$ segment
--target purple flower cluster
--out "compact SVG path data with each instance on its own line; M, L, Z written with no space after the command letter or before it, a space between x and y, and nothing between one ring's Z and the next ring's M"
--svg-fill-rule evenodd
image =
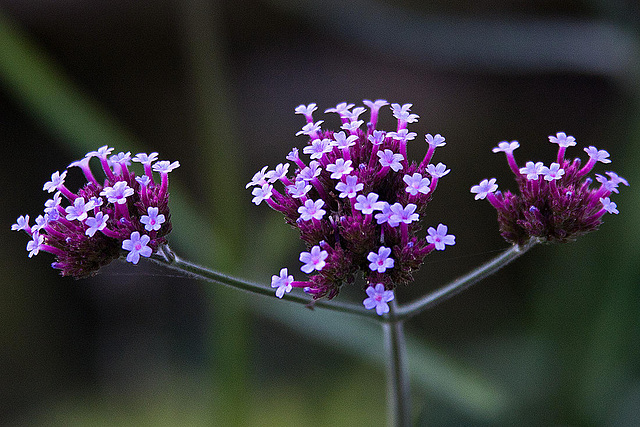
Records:
M300 254L301 270L310 275L308 281L295 281L286 268L272 278L272 287L277 288L276 295L281 297L295 287L301 287L315 299L323 297L334 298L342 284L354 282L358 272L362 273L370 289L369 298L377 292L381 295L413 280L412 273L420 267L426 255L435 249L440 250L455 243L454 235L447 235L447 227L441 224L436 228L429 228L427 237L419 238L420 221L440 179L450 172L444 164L430 164L435 148L446 145L441 135L426 135L427 153L420 163L407 159L407 143L418 135L408 130L406 125L418 121L418 116L410 112L411 104L391 104L392 113L397 120L397 129L389 132L376 129L380 108L390 104L383 100L371 101L365 100L364 104L370 109L370 119L366 125L360 118L367 108L342 103L324 113L338 113L342 124L340 131L322 130L322 121L314 121L313 114L317 104L301 105L294 111L304 116L307 122L296 135L306 135L310 141L301 152L311 158L305 163L296 147L286 157L291 163L279 164L273 171L264 166L246 186L252 188L253 202L257 205L264 201L272 208L283 213L288 223L298 230L308 249ZM384 307L391 297L385 294L377 300L381 308L376 308L379 314L386 312ZM280 180L284 188L283 192L276 190L273 185ZM374 308L373 300L368 300L365 307ZM291 166L295 169L292 175L288 173Z
M515 176L521 194L495 192L498 188L495 178L485 180L471 188L476 200L486 198L497 210L501 235L509 242L516 244L523 244L532 237L548 242L565 242L574 240L581 235L597 229L600 225L602 216L606 213L618 214L617 205L610 200L611 193L618 193L619 184L629 185L627 181L613 172L606 172L606 176L596 174L596 180L601 184L597 187L592 186L593 180L587 176L597 162L610 163L609 153L592 146L584 149L590 160L582 167L579 157L572 161L565 159L566 148L577 145L575 138L559 131L555 136L549 136L549 141L559 146L556 162L551 163L548 167L541 162L527 161L524 167L518 167L512 152L520 146L517 141L503 141L493 149L493 153L504 152L510 167Z
M130 152L111 155L113 149L103 145L99 150L88 153L82 160L73 162L68 166L80 168L88 182L74 194L64 185L68 171L52 173L51 180L44 184L43 190L54 194L52 199L46 200L44 212L36 218L34 226L29 224L29 216L20 216L12 226L12 230L23 230L32 237L27 246L30 258L43 250L54 254L57 260L51 265L60 271L63 276L84 277L95 273L99 268L126 253L126 260L136 265L141 256L149 258L159 245L166 243L166 235L172 230L168 202L168 173L179 166L179 162L157 161L158 153L140 153L132 158ZM101 184L88 166L93 157L100 161L105 177ZM129 168L132 161L143 164L144 173L138 177ZM154 182L153 171L160 174L160 182ZM69 206L63 206L63 199L67 200Z

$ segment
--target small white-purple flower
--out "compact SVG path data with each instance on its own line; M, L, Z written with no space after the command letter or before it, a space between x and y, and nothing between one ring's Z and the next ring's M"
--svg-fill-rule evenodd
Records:
M609 154L606 150L599 150L595 147L594 146L590 146L586 148L584 148L584 150L589 156L589 157L597 162L607 163L611 163L611 161L609 158L608 160Z
M503 141L499 143L497 147L495 147L491 150L495 153L502 152L508 153L511 153L516 149L520 146L519 145L518 141L513 140L515 141L507 142L509 141Z
M92 202L86 203L83 197L77 197L74 201L72 205L65 208L66 215L66 219L70 221L76 220L80 221L84 221L87 217L87 212L93 208Z
M388 303L394 299L394 294L392 290L385 290L383 283L379 283L374 286L370 285L366 290L368 297L363 302L364 307L369 310L375 308L378 315L383 315L389 312L390 309Z
M111 187L106 187L101 191L100 196L106 197L109 203L125 204L127 202L126 198L134 194L134 190L128 186L127 182L123 181L118 181Z
M317 110L317 106L316 103L312 103L307 106L303 104L295 108L295 114L300 114L305 116L306 117L311 117L313 112Z
M438 134L434 136L430 134L425 134L425 139L429 146L436 147L441 147L446 145L445 138Z
M303 126L301 131L296 132L296 136L303 135L311 135L317 132L321 129L321 125L324 121L323 122L322 120L315 123L308 123Z
M420 193L424 194L428 194L430 190L429 186L430 182L428 178L423 178L421 174L417 173L412 174L414 175L404 175L403 180L407 185L405 191L414 196Z
M446 165L440 162L436 165L435 166L431 164L427 165L427 171L432 177L436 178L440 178L446 175L450 172L450 169L446 169Z
M66 170L61 174L57 171L51 175L51 180L44 184L43 190L49 192L49 193L53 192L57 190L59 186L63 185L66 177L67 172Z
M44 243L44 236L39 234L37 231L32 234L32 240L27 243L26 251L29 251L29 258L30 258L38 254L41 248Z
M325 110L325 113L337 113L341 115L342 116L349 112L350 109L354 107L355 104L348 104L345 102L341 103L340 103L334 108L329 108Z
M288 170L290 166L288 163L286 164L281 163L276 166L275 170L267 172L265 176L268 180L269 183L273 183L286 177Z
M167 161L160 161L156 163L152 166L153 171L163 174L167 174L181 165L178 161L171 162Z
M319 162L314 160L309 163L309 165L299 172L296 179L302 179L305 181L310 181L321 174L322 168Z
M311 190L312 186L302 179L299 179L293 184L286 187L288 193L294 198L300 198L306 196L307 192Z
M61 204L61 194L60 192L56 192L53 197L53 198L46 201L44 205L45 207L44 212L46 213L50 213L53 211L57 211L58 206Z
M427 230L428 236L426 236L426 239L429 244L434 244L436 250L444 250L446 245L455 245L455 235L447 235L448 228L445 224L440 224L435 228L431 227Z
M322 207L324 206L325 202L321 199L314 201L310 199L307 199L303 206L298 207L298 211L301 215L300 218L304 221L308 221L312 219L321 220L326 213L326 211Z
M403 154L395 153L387 148L383 151L379 151L376 153L379 158L380 164L384 167L389 167L395 172L399 171L399 170L403 169L403 165L400 163L404 158Z
M147 246L150 240L150 237L146 235L142 235L137 231L131 232L130 239L123 240L122 247L123 249L129 251L127 255L126 260L134 264L138 263L140 259L140 256L149 257L152 253L152 249L148 246Z
M324 154L332 151L333 147L330 139L316 139L311 142L311 145L305 146L302 153L310 155L310 159L320 159Z
M609 197L604 197L606 198L601 198L599 199L603 206L603 207L608 213L613 214L617 214L620 212L617 210L617 206L616 203L612 202Z
M520 168L520 173L526 176L527 180L538 180L539 175L542 174L542 168L544 168L544 163L540 162L535 163L531 161L527 161L525 167Z
M541 176L542 174L545 180L550 181L561 179L565 172L564 169L560 168L560 164L555 162L548 167L544 166L540 169Z
M15 231L24 230L28 230L30 226L29 225L29 215L23 216L22 214L19 218L18 216L16 223L15 223L11 226L11 230Z
M381 212L375 215L375 218L378 224L388 223L393 213L390 206L388 202L382 202Z
M101 147L96 151L92 151L86 154L85 157L89 158L93 157L97 157L101 159L106 159L110 155L113 150L113 148L111 148L106 145Z
M548 137L550 142L553 143L557 144L561 147L565 148L576 145L576 141L574 137L572 136L567 136L566 133L562 132L558 132L554 138L554 136L550 136Z
M108 214L104 214L100 211L100 212L96 213L95 217L88 217L84 222L89 228L85 232L86 236L93 237L96 232L102 230L106 227L109 216Z
M283 267L280 271L280 275L272 275L271 287L276 288L276 296L281 299L285 293L289 293L292 289L293 276L288 274L288 269Z
M342 149L346 149L356 144L358 137L357 135L351 135L347 137L344 131L341 131L333 134L333 136L335 141L334 144L337 148Z
M250 182L246 184L245 188L248 188L252 186L261 186L267 183L267 170L268 166L264 166L260 171L256 172Z
M405 129L401 129L396 132L391 132L387 133L387 136L391 137L396 140L403 141L407 142L405 141L413 140L417 135L417 133L413 132L409 132L408 129L404 128Z
M419 215L413 212L417 209L417 205L410 203L404 208L401 203L396 203L390 206L391 214L389 217L388 222L390 226L395 227L402 223L409 224L412 222L419 220Z
M349 175L353 171L352 162L351 160L346 160L346 161L342 158L337 158L335 164L330 164L326 166L327 171L331 173L330 177L333 179L341 179L343 175Z
M272 196L273 186L267 183L263 185L252 190L252 195L255 197L251 200L254 204L259 205L263 201L268 199Z
M368 140L374 145L378 145L382 144L386 135L384 131L376 130L374 130L372 134L368 136Z
M361 191L364 187L364 183L359 183L356 176L350 175L346 177L346 182L339 182L336 186L336 190L340 191L339 197L342 198L349 197L347 198L352 198L356 197L358 191Z
M379 195L371 191L367 196L362 195L358 195L356 199L356 203L354 204L354 208L362 212L363 214L368 215L372 214L376 210L382 210L386 202L378 201Z
M490 179L491 180L485 179L479 183L481 184L472 186L470 192L476 194L474 199L477 200L481 199L485 199L489 193L494 193L498 188L495 177Z
M158 152L153 152L149 154L145 153L139 153L134 156L131 160L134 162L138 162L144 165L150 165L157 160L158 156Z
M379 273L384 273L388 269L394 268L394 259L390 257L391 253L391 249L384 246L381 246L379 249L377 254L374 252L370 252L367 257L370 262L369 268L373 271L377 271Z
M158 207L148 207L147 211L148 215L141 215L140 222L145 225L145 230L150 231L156 231L160 230L161 226L165 222L165 218L164 214L158 214L159 210Z
M305 264L301 268L302 271L308 274L315 270L320 271L323 269L326 264L326 259L328 256L328 251L321 250L320 246L317 245L312 248L310 252L302 252L299 257L299 260Z

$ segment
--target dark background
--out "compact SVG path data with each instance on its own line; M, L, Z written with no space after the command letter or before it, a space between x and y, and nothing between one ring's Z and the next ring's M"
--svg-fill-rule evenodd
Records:
M315 119L337 127L337 119L319 113L341 102L383 98L392 102L411 103L420 120L410 131L445 135L448 144L437 151L433 162L444 162L453 171L441 180L426 221L428 225L447 223L457 246L429 256L414 285L397 291L399 301L408 301L470 270L509 246L498 236L495 212L487 202L474 201L468 188L485 178L496 177L502 189L515 187L504 157L490 152L500 140L520 140L517 159L551 162L556 152L546 137L564 130L579 142L567 155L587 158L581 148L592 145L611 153L611 169L598 165L595 172L614 170L632 183L614 198L621 214L606 217L601 230L567 245L539 247L484 282L411 321L406 327L416 341L414 410L419 423L442 425L633 425L640 415L638 226L640 201L637 194L640 129L638 111L639 7L634 1L504 1L484 2L354 1L73 1L37 2L1 0L0 5L0 131L3 184L0 307L0 422L9 425L210 425L373 425L385 423L385 379L376 353L383 354L381 342L356 346L342 332L360 333L355 324L285 303L218 290L146 262L134 268L117 261L86 281L61 278L50 267L51 255L27 258L25 234L8 232L18 215L37 216L48 196L40 190L51 174L107 142L118 151L160 151L160 159L179 160L182 166L171 175L174 248L189 258L264 283L284 265L296 272L301 243L280 217L263 205L255 208L244 185L263 165L276 166L293 147L305 144L295 134L305 122L292 112L298 104L318 103ZM345 289L338 298L361 300L362 289ZM422 158L426 145L411 144L409 157ZM381 122L393 127L390 111L383 110Z

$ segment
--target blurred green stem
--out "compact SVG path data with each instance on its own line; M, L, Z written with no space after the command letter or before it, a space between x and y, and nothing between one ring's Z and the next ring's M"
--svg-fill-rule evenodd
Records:
M388 356L387 363L387 394L388 416L388 426L403 427L412 425L411 420L411 399L406 340L405 340L403 320L399 320L394 316L397 309L397 303L395 299L390 302L390 318L395 319L382 325L384 334L385 348Z

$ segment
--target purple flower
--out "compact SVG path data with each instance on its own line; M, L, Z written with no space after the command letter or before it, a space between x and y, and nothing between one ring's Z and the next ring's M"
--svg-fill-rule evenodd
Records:
M150 237L147 235L142 235L141 237L140 232L136 231L131 234L130 239L123 240L122 247L123 249L129 251L126 257L127 261L136 264L139 262L140 256L149 257L152 253L152 249L148 246L147 246L150 241Z
M358 182L357 176L346 176L346 182L339 182L336 186L336 190L340 191L339 197L342 198L349 197L347 198L352 198L356 197L358 191L360 191L364 188L364 184Z
M306 264L300 268L304 273L310 273L315 270L319 271L323 269L326 264L325 260L328 256L328 253L320 248L320 246L314 246L311 250L311 252L302 252L300 255L299 260Z
M392 153L394 152L388 149L383 150L385 151L378 151L377 154L378 155L380 164L384 167L389 167L395 172L396 172L404 168L401 162L404 158L403 154Z
M485 179L481 181L479 185L472 186L471 191L472 193L476 193L475 200L477 200L486 198L488 194L493 193L498 189L498 185L496 184L496 180L497 179L493 178L489 180Z
M443 224L439 224L436 229L430 226L427 231L428 235L426 238L427 242L434 245L436 250L444 250L446 245L455 245L455 235L447 235L448 227Z
M417 207L414 203L409 203L405 208L401 203L396 203L390 206L391 214L388 220L389 225L393 227L397 226L401 223L409 224L420 219L418 213L414 213Z
M102 212L98 212L94 217L89 217L85 220L85 224L89 227L85 232L86 236L93 237L96 232L104 229L107 225L107 220L109 219L109 215Z
M517 194L510 191L496 192L497 186L494 179L482 181L479 186L473 186L471 190L476 199L487 199L497 211L501 235L509 242L515 244L523 244L532 238L548 242L566 242L575 240L578 236L598 229L606 212L617 213L617 207L608 197L613 193L618 193L617 187L621 183L629 184L613 172L607 172L611 180L601 175L595 175L599 186L593 186L593 179L586 177L598 162L609 163L609 153L591 146L585 149L590 159L582 168L580 159L570 160L565 158L566 149L576 145L575 138L559 131L555 136L549 136L549 142L559 145L556 160L548 168L540 162L527 161L524 167L519 168L513 155L514 143L503 142L493 151L504 151L510 168L514 172L519 189ZM541 174L545 179L538 179Z
M159 214L159 209L156 207L147 207L147 215L142 215L140 219L140 223L145 225L145 230L150 231L156 231L160 230L161 226L165 221L165 217L163 214Z
M444 164L430 164L436 149L445 145L445 139L439 134L425 136L428 145L423 159L413 161L407 157L407 142L418 137L407 125L418 120L418 115L411 112L411 104L392 104L391 113L397 118L397 126L387 131L377 128L382 109L389 102L382 100L364 102L370 110L370 120L362 119L366 108L344 102L325 111L339 114L340 128L334 130L322 129L323 120L314 120L312 113L317 112L315 104L297 106L295 112L305 117L306 125L296 134L308 136L307 145L301 150L294 148L286 157L291 167L279 166L271 173L265 167L253 177L247 188L252 187L253 202L257 204L265 200L270 207L282 213L287 223L298 230L307 248L300 254L301 270L309 276L307 280L296 282L285 273L271 279L280 296L297 286L313 298L334 298L342 286L354 283L360 274L367 283L382 283L383 290L410 283L427 255L435 250L435 246L418 235L423 229L419 223L437 186L437 181L450 172ZM285 190L275 189L275 185L282 185Z
M127 197L131 196L135 193L133 188L129 187L128 183L124 181L118 181L111 187L105 187L104 190L99 193L101 197L102 196L106 197L109 203L120 204L125 204L127 201Z
M341 179L345 175L349 175L353 171L352 162L351 160L345 160L339 157L334 164L330 164L326 166L327 171L331 172L330 178L335 179Z
M137 263L140 256L149 257L159 246L167 243L166 237L171 230L167 190L168 180L167 173L179 166L178 162L161 161L151 166L157 159L157 153L140 153L132 157L130 152L120 152L110 157L113 148L105 146L89 153L83 159L72 162L69 167L79 167L87 179L86 183L74 193L65 186L64 182L67 171L55 172L42 189L49 192L57 190L52 199L46 200L43 214L37 216L35 226L29 227L28 216L20 217L11 229L24 231L32 237L27 247L30 258L42 251L52 253L56 259L52 264L63 276L84 277L94 274L102 267L124 254L130 262ZM106 178L98 181L90 169L90 162L99 161ZM138 177L130 167L132 161L142 164L143 173ZM154 181L153 170L160 173L160 182ZM140 235L144 230L151 231L152 236Z
M272 275L271 287L276 288L276 296L281 299L285 293L289 293L292 289L293 277L292 275L288 275L288 269L283 267L280 271L280 275Z
M324 201L321 199L314 201L309 199L306 200L304 205L299 207L298 211L300 214L300 219L304 221L308 221L312 219L319 220L325 215L326 211L322 208L324 205Z
M394 299L394 294L392 290L385 290L384 284L379 283L374 286L370 285L366 290L368 297L363 302L364 307L369 310L375 308L378 315L383 315L389 312L390 309L388 303Z
M375 252L370 252L367 257L368 261L370 261L369 267L372 271L376 271L379 273L384 273L388 269L393 268L394 264L394 259L390 257L391 253L391 249L383 246L379 248L377 255Z
M538 162L534 164L535 163L529 160L524 168L520 168L520 173L526 176L527 180L537 180L540 174L542 174L542 169L544 166L542 162Z
M423 178L421 174L417 173L412 174L414 175L404 175L403 180L407 185L405 191L414 196L420 193L424 194L428 194L430 190L429 186L430 182L428 178Z
M384 202L378 202L379 195L375 193L370 193L366 196L362 195L358 195L356 199L357 201L354 206L354 208L362 212L363 214L368 215L372 214L374 210L382 210L385 204L388 206L388 203Z
M550 142L558 144L561 147L568 148L566 147L574 146L576 145L576 141L574 137L572 136L567 136L566 133L562 132L558 132L554 138L554 136L550 136L548 137Z

